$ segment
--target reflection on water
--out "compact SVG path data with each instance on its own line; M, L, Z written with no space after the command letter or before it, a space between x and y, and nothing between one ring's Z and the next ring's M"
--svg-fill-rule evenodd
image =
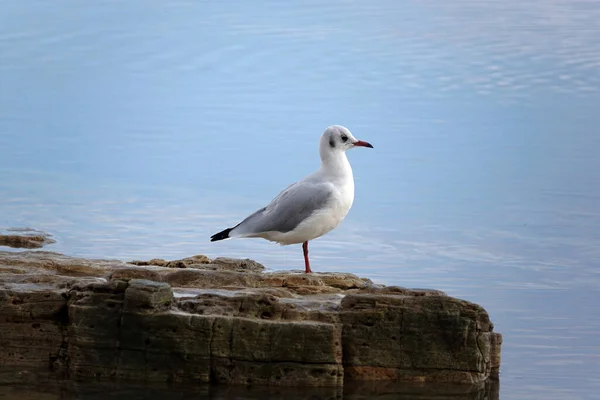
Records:
M503 399L545 398L591 400L600 392L600 309L596 305L600 296L600 156L600 113L600 7L596 0L475 1L471 0L281 2L263 1L198 2L194 1L82 1L0 0L0 228L29 227L51 233L58 242L46 248L79 256L130 259L180 258L195 254L252 258L275 270L302 267L301 250L250 239L209 244L208 237L267 203L280 189L318 168L317 140L324 127L341 123L375 146L375 151L349 153L357 185L353 209L339 228L310 245L314 271L349 271L385 284L435 288L483 305L504 337L501 375Z
M298 400L366 400L376 398L380 400L499 400L499 385L496 381L476 386L466 386L399 384L373 382L361 384L349 384L343 388L339 387L321 388L308 387L298 388L240 387L234 386L202 385L192 386L186 385L160 386L124 385L120 386L78 383L72 382L61 384L54 383L34 388L12 387L0 387L0 398L26 400L99 400L106 399L108 394L111 400L157 400L161 399L180 400L204 399L211 400L254 400L275 399Z

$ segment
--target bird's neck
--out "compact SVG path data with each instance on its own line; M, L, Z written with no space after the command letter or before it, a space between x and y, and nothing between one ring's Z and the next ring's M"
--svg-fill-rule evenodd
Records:
M348 160L345 153L340 151L341 152L333 152L322 158L321 169L328 175L339 178L346 179L352 179L352 169Z

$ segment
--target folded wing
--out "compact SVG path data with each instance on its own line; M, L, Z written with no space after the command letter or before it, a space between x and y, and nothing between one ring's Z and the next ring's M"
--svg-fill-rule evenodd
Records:
M230 236L252 236L265 232L276 231L284 233L292 231L303 221L316 211L324 208L333 194L334 189L332 185L328 183L318 183L302 181L291 185L285 189L266 206L253 213L232 229Z

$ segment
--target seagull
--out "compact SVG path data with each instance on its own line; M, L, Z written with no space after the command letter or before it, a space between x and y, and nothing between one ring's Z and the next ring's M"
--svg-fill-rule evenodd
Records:
M346 151L355 147L374 148L370 143L356 139L346 127L339 125L332 125L325 130L320 138L319 147L321 166L316 172L289 186L279 193L270 203L251 214L238 224L215 234L211 238L211 242L233 238L261 238L284 245L302 244L305 266L305 273L311 273L308 251L308 242L321 236L336 228L349 212L354 199L354 180L351 166L346 156Z

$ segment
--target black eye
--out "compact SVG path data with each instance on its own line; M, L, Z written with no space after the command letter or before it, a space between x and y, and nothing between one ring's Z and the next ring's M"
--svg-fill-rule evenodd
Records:
M348 136L346 134L342 134L341 137L342 141L345 142L348 140Z

